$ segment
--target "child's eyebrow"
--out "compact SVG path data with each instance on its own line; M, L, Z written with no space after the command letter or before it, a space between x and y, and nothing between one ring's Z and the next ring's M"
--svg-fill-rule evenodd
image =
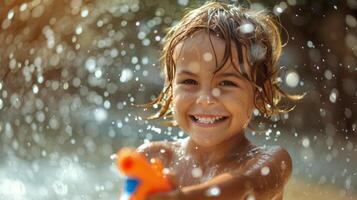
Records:
M183 70L177 73L179 74L176 75L184 75L197 76L196 74L190 71Z
M236 78L240 80L244 80L244 77L243 76L233 72L225 72L227 73L221 73L216 75L219 77L231 77ZM196 74L190 71L183 70L177 73L179 74L176 75L182 75L197 76Z
M232 77L242 80L245 78L243 76L236 73L230 72L225 72L227 73L223 73L216 75L219 77Z

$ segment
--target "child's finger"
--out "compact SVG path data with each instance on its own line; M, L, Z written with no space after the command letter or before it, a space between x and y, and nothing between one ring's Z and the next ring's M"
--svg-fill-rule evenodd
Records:
M176 179L176 174L173 172L167 169L164 170L164 175L169 181L173 189L177 189L179 185L178 182L177 177Z

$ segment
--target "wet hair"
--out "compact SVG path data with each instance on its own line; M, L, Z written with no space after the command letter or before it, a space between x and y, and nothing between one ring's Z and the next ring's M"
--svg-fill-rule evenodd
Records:
M159 107L159 111L147 119L157 119L162 118L166 119L172 117L172 111L170 108L172 100L173 81L176 69L174 54L175 49L179 43L184 41L198 31L206 30L209 35L210 42L212 36L221 38L225 43L225 50L223 58L220 62L216 61L216 68L215 73L223 68L229 58L232 63L232 42L237 49L238 57L240 66L233 66L243 76L254 86L255 99L254 97L254 105L263 115L267 117L292 110L295 107L290 107L284 108L278 105L283 96L291 100L296 100L302 98L302 96L286 94L279 86L277 79L279 70L276 65L281 54L282 46L280 31L281 25L275 20L273 16L264 11L254 11L244 7L227 4L219 2L208 2L200 7L190 11L174 26L170 28L165 38L161 59L161 66L165 73L165 85L158 97L151 102L143 106L148 108L154 105ZM244 62L242 51L243 47L247 50L247 57L248 63L251 69L251 74L247 74L242 66ZM213 51L214 48L211 41Z

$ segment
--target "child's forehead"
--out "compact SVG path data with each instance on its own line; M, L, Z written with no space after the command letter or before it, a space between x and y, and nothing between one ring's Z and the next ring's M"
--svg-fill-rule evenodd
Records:
M217 60L221 60L224 55L227 42L213 33L208 33L204 30L199 30L201 31L197 31L187 38L184 39L177 44L174 48L173 59L176 61L184 56L195 54L197 56L197 54L202 54L199 56L203 57L205 53L216 54ZM231 46L231 53L232 59L238 59L237 48L242 48L243 53L243 57L245 57L245 53L246 49L243 45L238 46L231 40L230 44Z
M187 38L184 39L177 44L174 50L174 59L176 59L185 55L194 53L195 54L205 52L215 53L218 57L222 54L223 57L225 47L226 45L224 40L218 37L214 34L212 33L208 33L203 30L199 30L201 31L197 31Z
M178 43L175 48L173 58L176 64L176 67L181 68L183 67L191 69L192 72L197 72L199 67L204 65L206 70L211 69L208 71L215 71L219 63L223 60L225 52L226 46L226 41L218 37L212 33L209 35L206 31L202 30L203 31L198 31L188 38ZM238 53L236 45L231 41L231 53L230 57L225 64L229 66L224 69L230 69L233 65L239 68L239 64ZM246 50L242 45L242 54L244 62L240 64L246 65ZM234 70L233 66L231 70Z

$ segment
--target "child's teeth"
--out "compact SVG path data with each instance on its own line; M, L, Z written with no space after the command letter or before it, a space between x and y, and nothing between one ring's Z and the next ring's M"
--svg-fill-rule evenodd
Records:
M201 123L213 123L217 120L222 118L223 117L208 118L194 117Z

